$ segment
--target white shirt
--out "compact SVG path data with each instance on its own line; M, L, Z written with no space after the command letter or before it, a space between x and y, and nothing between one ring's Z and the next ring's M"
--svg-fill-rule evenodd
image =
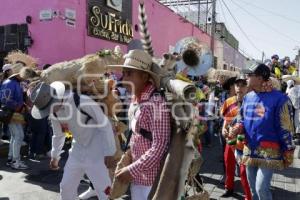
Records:
M63 106L56 112L57 118L51 115L51 120L53 128L52 147L51 154L52 158L59 158L60 154L61 154L65 139L65 133L62 132L61 124L67 125L73 136L72 147L69 152L69 156L71 156L84 162L85 161L91 162L98 161L106 156L112 156L115 154L116 150L114 135L111 124L108 119L104 114L102 110L98 104L89 97L84 95L80 95L80 108L90 115L92 118L86 125L85 122L87 116L80 112L76 106L73 97L72 93L68 98L64 100Z

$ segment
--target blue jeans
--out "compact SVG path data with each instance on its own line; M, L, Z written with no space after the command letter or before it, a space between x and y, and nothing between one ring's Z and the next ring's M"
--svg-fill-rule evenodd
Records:
M246 169L247 173L247 177L252 195L253 199L254 200L272 200L272 195L270 189L272 177L274 171L272 169L247 166Z
M9 125L8 123L9 130L11 134L9 149L9 152L8 157L13 159L13 161L18 160L20 160L20 152L22 144L24 138L24 134L23 127L21 124L11 123Z

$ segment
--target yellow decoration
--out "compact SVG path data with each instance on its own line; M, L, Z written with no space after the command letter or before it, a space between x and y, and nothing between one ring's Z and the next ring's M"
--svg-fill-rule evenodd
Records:
M282 128L287 131L291 133L292 135L295 131L294 128L293 119L291 117L289 108L289 104L287 101L283 106L280 111L280 123Z
M64 132L65 134L67 139L72 139L72 133L70 131L66 131Z
M181 73L177 73L176 75L176 79L177 79L190 83L194 83L189 79L185 76L185 75Z
M196 100L200 101L206 99L206 97L202 90L198 88L197 87L196 94Z
M275 68L275 72L276 78L281 78L281 72L280 68L276 67Z
M290 74L294 74L295 70L296 72L296 67L291 65L292 66L289 66L288 70Z

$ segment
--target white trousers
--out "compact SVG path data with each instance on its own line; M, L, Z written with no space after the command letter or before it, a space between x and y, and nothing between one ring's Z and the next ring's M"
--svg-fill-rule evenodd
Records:
M149 194L151 189L151 186L147 186L131 184L131 200L147 200Z
M62 180L60 184L60 190L61 200L74 200L78 199L77 189L84 174L88 176L94 187L97 194L99 200L107 200L108 196L104 192L107 188L111 186L111 181L109 177L108 171L104 163L104 160L102 159L99 161L91 163L87 162L83 162L74 158L70 156L64 168L64 172Z

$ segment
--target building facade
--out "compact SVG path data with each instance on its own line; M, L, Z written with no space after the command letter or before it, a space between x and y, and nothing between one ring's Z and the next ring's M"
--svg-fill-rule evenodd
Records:
M139 0L125 0L121 1L105 0L49 0L45 1L33 0L1 0L0 25L0 55L5 56L10 50L19 48L26 51L31 55L39 59L39 65L50 64L80 57L97 51L106 48L113 48L118 44L126 53L129 34L134 39L139 39L138 24L138 8ZM151 33L155 55L159 56L168 51L171 44L173 47L182 37L194 36L209 46L210 42L210 36L192 24L184 20L178 15L157 1L153 0L146 0L145 5L149 23L149 30ZM102 19L103 27L107 28L106 32L102 30L96 30L91 35L90 25L92 17ZM92 11L93 6L98 6L100 14L98 11ZM122 41L115 38L119 35L124 35ZM117 20L121 21L122 25L115 27L115 24L120 23ZM107 35L107 29L111 29L109 38ZM130 13L123 17L122 12ZM106 23L116 23L114 24L106 25ZM131 31L127 30L130 25ZM123 27L122 34L119 33ZM121 5L121 9L117 7ZM104 20L112 20L108 22ZM102 37L95 37L101 35Z

